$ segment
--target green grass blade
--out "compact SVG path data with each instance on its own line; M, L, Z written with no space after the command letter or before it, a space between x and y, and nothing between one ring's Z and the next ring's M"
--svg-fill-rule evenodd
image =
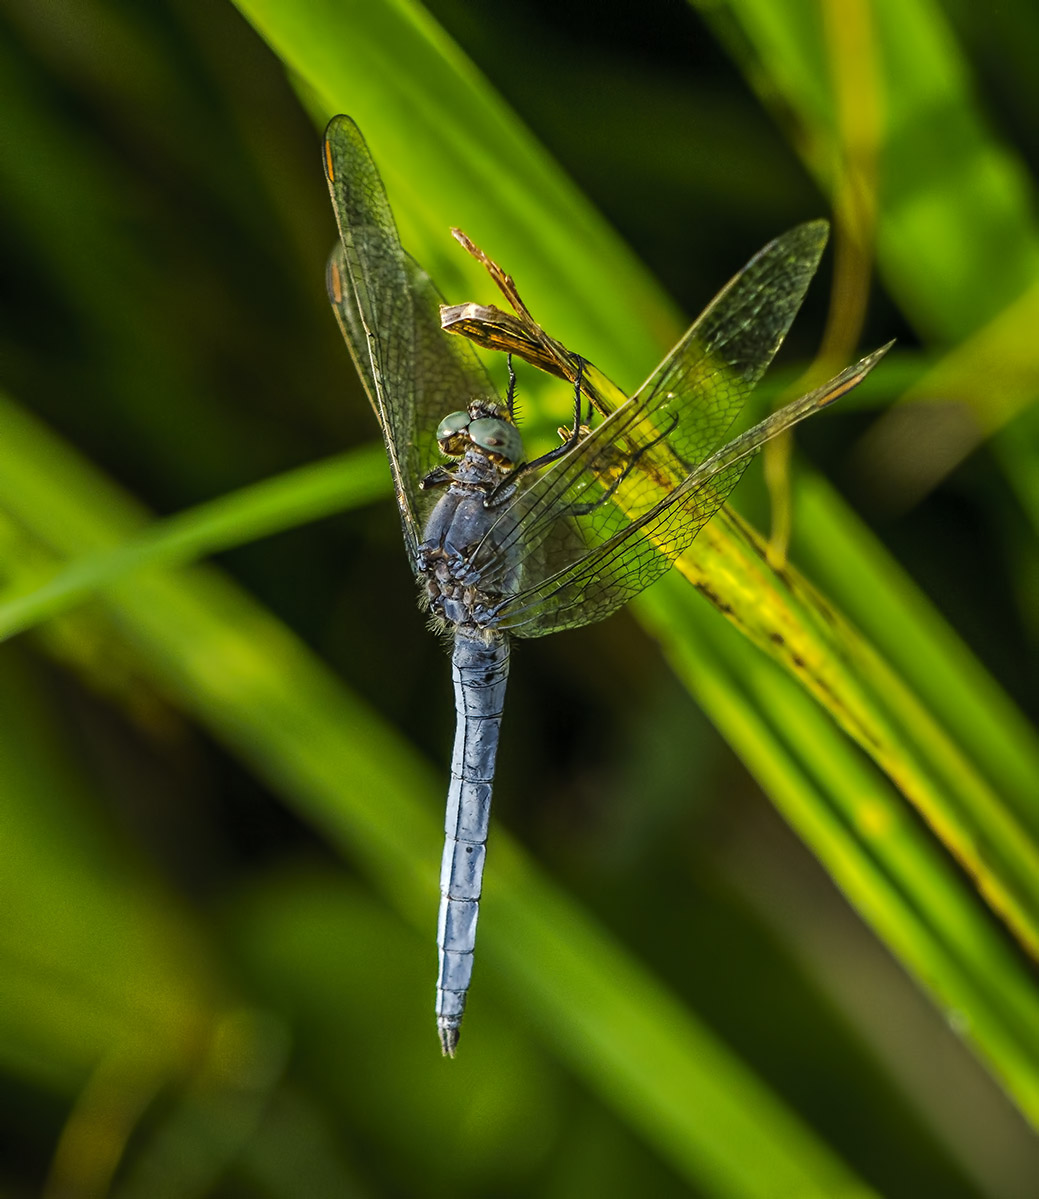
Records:
M783 813L839 883L845 894L916 976L925 979L950 1020L983 1053L1006 1088L1034 1122L1039 1123L1039 1000L1020 957L992 933L991 924L932 842L916 826L893 791L786 674L758 656L730 627L720 631L683 587L672 580L648 592L639 605L677 672L720 728Z
M525 297L566 344L578 344L606 371L647 370L682 331L680 323L647 274L598 213L562 173L485 80L418 3L400 0L363 11L332 3L297 8L277 0L246 0L236 5L306 87L320 125L333 113L347 111L361 128L385 182L404 245L451 295L465 280L482 283L481 272L447 235L457 225L507 264L522 264ZM617 310L617 294L639 318L628 323Z
M879 153L878 261L886 285L919 331L940 342L955 342L997 316L1033 285L1039 272L1039 242L1024 164L988 128L972 91L968 68L941 8L930 0L877 0L862 7L878 73L875 84L885 116ZM732 0L722 5L697 5L727 43L747 77L768 104L780 102L792 111L804 134L798 145L828 193L834 189L853 149L842 145L835 98L838 63L829 60L822 9L790 0Z
M145 531L113 548L76 560L45 583L0 604L0 639L5 639L64 612L134 572L181 565L388 495L390 490L384 451L380 443L295 470L151 524Z
M1027 823L1035 817L1028 799L1039 776L1039 749L1032 728L917 588L850 511L833 502L832 492L819 477L804 475L796 495L798 526L814 528L816 535L805 547L805 566L863 632L898 661L902 678L932 713L941 714L945 727L968 760L984 763L996 789Z

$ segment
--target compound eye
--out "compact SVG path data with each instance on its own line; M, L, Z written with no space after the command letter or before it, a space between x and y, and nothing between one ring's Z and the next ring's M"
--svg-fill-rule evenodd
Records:
M469 437L476 445L511 464L519 462L522 456L522 440L518 430L509 422L495 418L482 418L470 422L468 429Z
M470 424L471 419L468 413L464 411L458 411L449 414L442 419L436 430L436 440L441 441L448 440L464 433Z

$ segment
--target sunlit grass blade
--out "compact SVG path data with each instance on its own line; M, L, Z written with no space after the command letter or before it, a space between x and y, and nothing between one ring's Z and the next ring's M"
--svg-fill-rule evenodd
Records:
M880 158L875 234L877 262L886 286L922 337L954 348L863 441L860 464L872 453L890 480L885 499L895 506L913 503L957 466L979 443L1035 401L1039 356L1033 336L1039 283L1039 231L1026 163L993 130L977 99L966 58L941 7L923 0L902 4L889 0L857 1L851 7L868 43L876 96L859 102L878 104L886 115L870 132L878 141L869 151ZM855 66L840 58L841 46L823 36L824 10L784 1L734 0L724 5L698 4L765 103L795 117L803 132L795 144L825 189L836 196L863 185L854 173L861 148L838 115L846 77ZM940 413L949 402L969 409L970 419ZM860 45L843 49L861 58Z
M888 286L921 333L949 343L976 334L916 387L975 406L979 431L996 427L1035 396L1035 340L1021 335L1034 305L1035 280L1039 274L1039 240L1031 201L1021 185L1022 165L987 130L968 86L963 58L939 9L920 1L907 5L884 3L865 6L887 121L878 238L879 265ZM737 1L704 9L764 97L781 97L812 135L799 141L808 162L828 189L841 186L843 164L855 150L839 142L841 124L835 117L841 64L825 60L820 11L796 5ZM1004 841L1004 869L1026 887L1035 874L1037 808L1035 735L1016 715L993 729L991 710L968 680L978 672L936 670L947 686L925 686L931 711L962 733L974 763L1000 787L998 797L974 792L967 815L976 830L967 837L976 849L956 851L970 868L989 843L984 831L990 819L1001 826L1003 802L1015 807L1023 820ZM867 605L891 618L870 623L878 642L903 671L919 674L925 648L945 641L943 622L900 598L893 571L880 570L891 581L883 588L871 577ZM804 521L800 543L820 575L838 587L839 562L860 555L854 527L829 497L828 520ZM906 461L906 445L898 448L899 473L935 479L935 466L917 420L911 445L924 447L920 470ZM1027 916L1027 932L1014 916L1009 921L1036 952L1035 919ZM938 773L963 757L933 744ZM928 136L926 122L942 112L942 137ZM968 447L947 457L944 470L955 464ZM943 836L943 813L932 813ZM923 634L923 643L910 636L910 627ZM825 523L830 539L814 534ZM928 736L918 724L913 739ZM877 450L881 434L866 443ZM918 486L910 477L906 495Z
M480 271L452 242L448 230L458 225L501 260L522 267L525 292L546 325L610 372L631 364L644 371L681 332L680 322L645 270L428 13L410 0L361 10L339 5L296 8L282 0L242 0L237 6L305 87L320 127L335 113L346 112L362 131L384 181L404 246L449 296L480 279ZM626 324L616 307L617 294L639 318Z
M724 733L785 816L815 852L853 904L918 977L924 978L952 1024L987 1058L998 1077L1034 1123L1039 1124L1039 999L1023 959L994 934L991 923L942 854L914 822L893 790L788 677L760 657L730 629L717 630L686 590L672 580L646 594L639 605L677 672Z
M20 596L0 601L0 641L66 611L133 572L182 565L390 494L383 447L375 445L322 462L308 465L160 521L115 548L88 555L68 565L51 578Z
M874 644L886 644L902 675L895 687L910 687L932 715L939 716L961 755L983 766L996 791L1029 827L1035 820L1034 789L1039 773L1039 745L1027 720L981 666L904 572L848 510L833 502L832 490L817 476L804 475L796 494L796 520L799 527L812 527L817 534L805 548L806 569ZM901 720L906 720L906 710L901 707Z
M1024 165L988 128L971 87L967 64L941 7L926 0L877 0L859 5L870 37L882 110L877 248L878 263L886 285L920 333L941 342L955 342L994 318L1034 283L1039 271L1039 238ZM837 185L852 149L839 141L835 76L843 64L827 60L822 9L789 0L730 0L725 5L698 4L767 104L780 101L794 115L805 135L797 144L828 193Z

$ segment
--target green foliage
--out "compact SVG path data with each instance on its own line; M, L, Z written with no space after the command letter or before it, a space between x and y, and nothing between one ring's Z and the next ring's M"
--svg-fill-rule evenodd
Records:
M974 11L926 3L728 3L639 15L625 30L520 5L474 6L358 5L241 0L240 11L205 4L127 9L94 2L3 17L0 62L7 83L0 186L10 302L4 328L0 452L2 836L0 1042L5 1120L24 1146L0 1167L0 1190L57 1196L451 1194L958 1195L1025 1193L1039 1161L1026 1121L1039 1122L1039 1006L1034 979L1039 753L1024 658L1036 651L1036 238L1025 154L1012 141L1038 99L998 65ZM630 618L522 648L510 688L475 988L458 1062L441 1062L432 1025L432 923L450 719L446 662L415 610L374 428L322 295L323 261L334 233L317 154L319 125L336 110L353 114L371 144L408 246L454 301L495 299L446 231L458 224L510 271L543 326L630 389L646 376L683 327L654 272L694 311L769 235L833 207L838 227L826 355L848 358L899 333L899 345L855 398L814 421L803 440L863 514L798 460L792 485L793 570L735 514L718 518L683 568L646 595ZM566 392L530 371L520 378L529 421L549 429ZM1026 37L1035 18L1013 4L999 15L1006 38ZM873 325L861 333L874 250L880 287ZM763 523L769 509L749 479L736 502ZM791 336L803 362L813 333L811 312ZM814 857L777 824L751 775ZM728 624L688 580L728 608Z

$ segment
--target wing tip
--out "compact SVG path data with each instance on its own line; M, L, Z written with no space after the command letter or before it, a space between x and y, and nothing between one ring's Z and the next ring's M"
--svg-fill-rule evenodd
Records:
M367 144L355 120L347 114L342 113L332 116L325 126L322 142L322 155L325 177L330 186L338 182L335 167L337 142L347 141L352 142L354 146L360 145L367 153Z
M816 406L821 409L828 406L858 386L889 351L895 343L896 339L891 340L847 368L818 390L819 398Z
M806 260L817 264L829 240L831 224L827 218L815 218L793 226L773 239L764 249L762 253L775 249L790 250L796 248L797 254L805 256Z

